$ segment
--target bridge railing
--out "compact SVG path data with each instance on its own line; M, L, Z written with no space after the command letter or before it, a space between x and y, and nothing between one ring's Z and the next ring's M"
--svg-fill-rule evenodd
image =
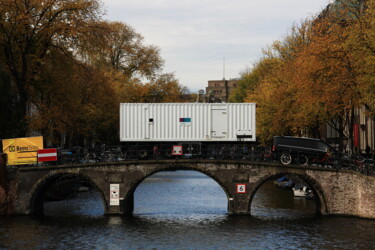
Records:
M245 161L268 162L280 162L280 152L272 152L270 147L242 145L234 144L215 144L203 147L196 143L185 145L185 152L181 155L173 155L171 147L153 147L149 148L140 146L125 147L121 146L89 148L75 147L71 149L58 150L58 162L42 163L45 165L68 165L92 163L105 162L117 162L133 160L176 159L184 158L189 159L194 158L203 159L238 160ZM361 155L349 155L339 153L322 155L323 154L306 154L306 152L297 152L292 153L291 160L288 164L321 168L344 169L354 170L363 174L375 176L375 161L370 158L366 158Z
M109 162L113 162L122 161L126 160L126 154L122 151L121 146L105 147L95 147L83 148L78 146L71 149L58 150L58 163L63 164L79 164L86 163Z
M115 162L127 160L160 159L174 159L187 158L212 159L235 160L264 161L275 161L270 147L253 146L228 144L216 144L204 147L202 147L196 143L192 143L184 147L185 151L180 155L174 155L170 147L147 148L140 145L124 148L120 146L116 146L107 148L92 148L74 147L71 149L66 149L58 150L58 164L78 164L104 162Z
M356 154L354 156L353 154L350 160L350 165L351 169L362 173L362 174L375 176L375 160L370 158L363 157L362 155Z
M358 154L349 155L347 154L337 152L333 153L306 153L306 151L294 151L289 153L291 157L290 162L284 161L283 163L282 154L286 152L274 152L273 154L274 160L282 163L288 165L285 163L306 166L310 166L323 168L342 169L347 169L356 171L366 175L371 175L375 176L375 160L371 158Z

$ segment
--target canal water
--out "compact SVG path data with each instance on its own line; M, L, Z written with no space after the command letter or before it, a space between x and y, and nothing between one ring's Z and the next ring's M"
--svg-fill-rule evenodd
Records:
M103 216L104 208L99 194L93 191L79 193L76 198L64 201L45 203L45 217L0 217L0 249L375 249L375 220L369 220L356 218L319 216L315 214L315 201L302 198L294 198L291 190L277 188L273 182L266 183L259 189L252 203L252 216L228 216L227 211L227 199L225 193L216 182L200 173L192 171L176 171L172 172L161 172L150 177L140 184L136 190L134 215L129 217L111 216Z

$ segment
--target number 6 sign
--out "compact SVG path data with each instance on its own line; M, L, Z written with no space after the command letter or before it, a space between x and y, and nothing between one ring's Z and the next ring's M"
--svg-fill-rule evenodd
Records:
M246 184L236 184L236 192L239 194L245 194L246 192Z

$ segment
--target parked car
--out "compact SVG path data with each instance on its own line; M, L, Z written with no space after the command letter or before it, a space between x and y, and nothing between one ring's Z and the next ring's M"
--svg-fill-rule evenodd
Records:
M272 151L277 160L278 158L282 164L287 165L293 163L302 165L313 164L329 164L334 165L339 158L339 153L331 146L323 141L319 139L309 138L293 137L289 136L275 136L273 144Z

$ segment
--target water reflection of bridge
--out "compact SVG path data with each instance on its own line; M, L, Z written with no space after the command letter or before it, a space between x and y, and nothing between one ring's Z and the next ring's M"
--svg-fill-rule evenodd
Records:
M363 175L355 171L338 169L294 166L286 166L274 163L224 160L148 160L146 161L133 161L110 163L101 163L66 166L57 166L13 168L9 168L7 172L8 189L7 210L9 214L31 214L43 211L43 203L52 191L60 192L61 196L68 193L75 187L82 185L94 188L100 193L104 204L106 214L132 214L134 205L134 192L139 184L147 177L160 171L177 170L193 170L203 173L217 182L227 195L228 214L249 214L252 200L259 187L268 180L285 175L298 177L310 186L316 199L318 212L324 215L347 215L368 218L375 218L375 177Z

